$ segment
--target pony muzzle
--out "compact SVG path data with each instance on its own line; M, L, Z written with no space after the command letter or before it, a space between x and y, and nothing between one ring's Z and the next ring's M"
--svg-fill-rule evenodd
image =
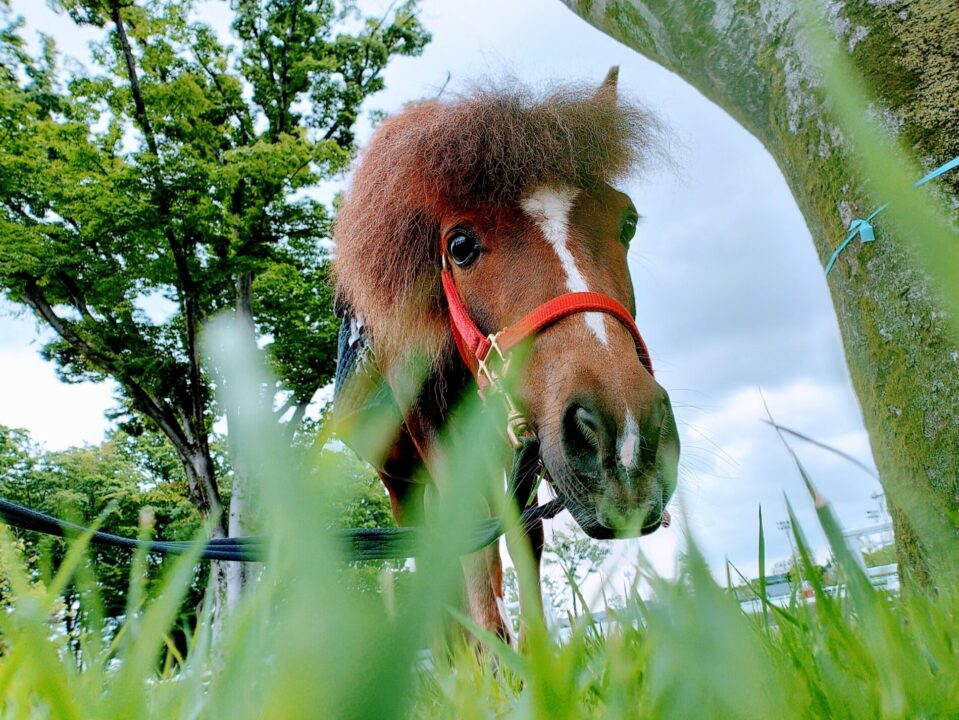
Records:
M609 414L599 410L598 405L587 398L580 398L568 403L562 419L560 448L552 447L552 453L561 450L562 458L547 455L544 459L554 479L554 486L574 518L588 536L599 539L633 537L650 534L669 522L666 506L676 486L679 447L678 436L668 399L664 393L640 415L637 428L617 426Z

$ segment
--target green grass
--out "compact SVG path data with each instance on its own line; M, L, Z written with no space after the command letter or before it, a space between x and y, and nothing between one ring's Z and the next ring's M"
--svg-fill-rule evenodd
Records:
M451 489L442 522L422 549L417 572L403 595L354 591L343 579L344 566L326 532L325 502L337 489L304 470L311 462L330 463L327 457L294 454L269 420L267 407L246 404L238 433L245 449L237 467L261 479L256 499L273 544L261 577L212 642L211 619L203 616L184 656L170 641L196 558L186 556L172 566L158 593L148 598L142 582L147 557L138 554L132 563L128 618L116 637L106 637L97 619L95 589L84 561L84 538L78 538L56 576L44 584L26 573L13 542L0 543L9 611L0 614L0 714L4 717L109 718L300 718L304 717L583 718L949 717L959 713L959 589L953 583L929 592L905 584L903 596L891 597L875 590L843 544L838 522L801 468L846 591L834 598L821 585L799 523L792 517L801 566L815 593L815 600L745 616L733 594L716 583L695 545L690 546L676 580L657 578L639 556L637 565L656 593L648 603L633 589L606 633L587 618L580 619L568 640L559 642L531 617L525 652L519 653L472 627L485 644L454 642L423 664L420 650L437 643L437 626L471 623L454 609L460 566L452 550L457 529L472 521L469 487L485 474L482 458L461 458L462 467L478 468ZM59 593L68 581L85 588L84 632L73 640L54 630ZM238 347L222 354L234 365L223 372L253 384L267 381ZM467 418L483 434L481 412ZM230 343L229 334L217 331L221 347ZM756 545L764 563L762 529Z
M324 572L325 562L281 563L291 573L285 577L271 571L227 626L221 649L211 649L207 632L198 632L184 664L164 650L193 561L188 557L172 569L163 593L133 612L117 642L100 647L92 633L85 636L81 654L49 632L56 587L37 589L15 572L16 560L5 556L15 609L2 618L4 652L0 664L3 717L222 717L241 718L356 717L527 718L690 717L949 717L959 710L959 598L954 587L941 587L935 595L916 591L894 599L872 589L855 564L843 560L844 547L833 546L846 575L847 594L835 599L814 583L815 603L769 608L768 620L744 615L735 599L714 581L699 553L692 547L677 580L652 579L657 599L649 604L633 593L617 616L620 622L605 635L584 619L561 645L539 631L530 634L528 654L520 655L492 640L485 655L461 646L451 662L416 668L415 651L429 644L437 609L417 598L391 613L381 598L368 595L346 604L335 575ZM828 508L820 509L825 530L833 536ZM802 559L809 563L809 552L797 532ZM62 568L59 583L76 567L69 563Z

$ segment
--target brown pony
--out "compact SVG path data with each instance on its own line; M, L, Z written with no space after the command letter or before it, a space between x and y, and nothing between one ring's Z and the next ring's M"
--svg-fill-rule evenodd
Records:
M344 315L335 397L335 413L341 417L375 406L389 406L401 431L384 449L351 437L346 441L375 466L388 490L397 522L403 526L424 521L422 471L442 490L437 434L452 420L451 408L474 381L455 347L439 275L444 250L462 301L484 334L506 327L534 308L564 293L590 291L605 294L636 313L626 255L639 217L630 199L611 185L655 151L656 123L648 113L617 98L615 67L598 89L566 88L540 98L516 89L480 89L455 99L418 101L381 125L361 158L335 224L337 300ZM669 397L641 361L628 328L610 316L590 311L568 317L534 337L516 383L516 399L540 441L541 459L557 493L586 533L598 539L651 532L660 526L676 480L679 444ZM496 544L463 560L470 614L479 624L509 637L502 599L502 564ZM529 532L537 564L544 544L541 523ZM428 360L425 382L409 382L417 357ZM540 597L523 599L523 603L541 607Z

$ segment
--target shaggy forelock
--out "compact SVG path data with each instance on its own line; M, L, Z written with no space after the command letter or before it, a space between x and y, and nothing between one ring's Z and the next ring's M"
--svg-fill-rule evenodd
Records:
M516 206L527 192L544 183L560 183L583 189L621 178L658 152L658 123L646 109L610 95L598 96L595 88L567 87L542 96L521 89L484 87L456 97L412 103L380 127L360 159L335 224L337 296L364 315L374 343L397 351L405 344L417 345L417 351L434 360L447 344L448 330L442 317L438 273L439 222L445 213L485 206Z

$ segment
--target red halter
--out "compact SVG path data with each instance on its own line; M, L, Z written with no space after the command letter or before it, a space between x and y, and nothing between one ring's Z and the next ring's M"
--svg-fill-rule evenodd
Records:
M441 280L448 307L453 337L461 357L476 379L481 392L489 387L498 385L499 375L490 367L491 353L495 350L504 372L508 361L508 353L520 343L566 317L583 312L598 312L608 314L624 325L631 333L641 362L650 374L654 372L648 349L630 312L620 303L608 296L592 292L571 292L554 298L537 307L515 323L493 334L484 335L472 319L456 287L452 274L446 264L446 257L444 252ZM505 392L508 411L508 433L514 446L518 446L519 438L529 424Z

